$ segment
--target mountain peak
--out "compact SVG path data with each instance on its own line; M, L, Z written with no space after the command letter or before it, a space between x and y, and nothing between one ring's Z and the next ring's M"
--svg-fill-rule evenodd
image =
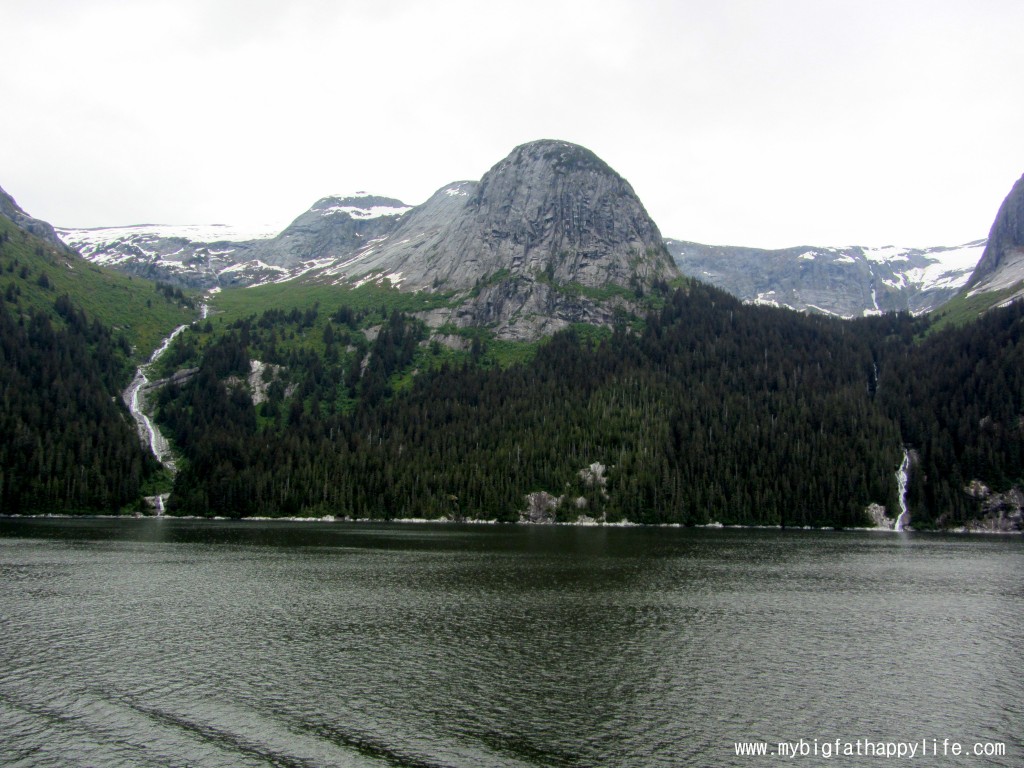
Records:
M504 338L533 339L575 323L609 325L618 317L643 311L649 291L679 274L659 231L628 182L590 150L570 142L546 139L519 145L477 181L456 181L443 186L423 204L411 208L397 199L362 192L323 197L274 238L215 247L198 243L167 242L140 249L129 243L119 251L119 268L141 274L166 274L170 268L181 282L190 279L223 286L287 280L354 285L384 280L404 291L442 292L451 296L449 307L428 319L435 325L486 326Z
M1014 185L999 209L991 229L985 250L966 287L972 293L998 290L1011 287L1024 279L1024 175Z
M548 165L558 172L581 171L590 171L610 174L618 177L617 173L594 153L583 146L560 140L543 139L517 146L504 161L495 166L495 170L506 164L518 165L523 162L536 162Z
M384 278L406 290L444 291L470 296L444 321L462 325L487 325L506 338L535 338L574 322L608 324L618 309L628 311L657 281L678 275L658 229L628 183L590 150L564 141L543 140L522 144L490 169L479 182L456 182L440 188L430 199L403 215L392 231L367 243L358 253L336 265L309 272L303 279L355 283ZM614 300L596 299L597 294L615 296Z
M371 195L364 192L346 196L334 195L322 198L315 203L310 210L324 216L339 214L348 214L351 218L362 220L384 216L399 216L412 209L401 201L393 198Z

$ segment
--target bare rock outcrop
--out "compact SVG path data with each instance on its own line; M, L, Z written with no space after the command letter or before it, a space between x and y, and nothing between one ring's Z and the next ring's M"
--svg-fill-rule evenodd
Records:
M1009 288L1024 280L1024 175L1015 184L1003 202L992 225L985 250L965 288L973 293Z

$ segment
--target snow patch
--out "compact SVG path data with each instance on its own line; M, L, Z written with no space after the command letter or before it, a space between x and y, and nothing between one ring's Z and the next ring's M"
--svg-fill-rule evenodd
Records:
M927 256L945 267L947 271L958 270L973 270L980 260L986 245L986 241L982 240L950 248L936 248L927 250Z
M813 304L807 303L805 306L816 311L822 314L831 316L836 317L844 317L839 313Z
M365 275L354 284L354 287L357 288L361 287L361 286L373 281L380 280L382 276L379 272L370 272Z
M72 228L56 228L56 232L67 245L84 251L88 247L96 248L116 241L136 243L140 240L153 239L170 239L179 238L195 243L235 242L273 238L280 232L281 226L272 224L236 225L217 224L205 225L186 225L148 224L78 229Z
M771 291L758 293L757 297L750 301L751 304L777 307L781 306L777 300L773 297L776 291L772 290Z
M257 270L263 270L281 272L283 273L289 271L282 267L267 264L259 260L253 260L255 261L241 262L232 265L220 271L218 276L230 273L245 271L252 269Z
M894 261L910 261L907 254L908 249L891 246L886 246L878 248L863 248L864 257L869 261L876 263L888 263Z
M338 205L323 209L320 212L322 216L330 216L343 213L349 215L352 219L366 220L390 216L400 216L412 209L411 206L398 207L386 206L372 206L369 208L361 208L356 206L344 205Z

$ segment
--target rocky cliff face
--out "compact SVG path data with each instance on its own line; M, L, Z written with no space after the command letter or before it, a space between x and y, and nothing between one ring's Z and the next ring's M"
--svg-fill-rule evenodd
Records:
M1024 280L1024 175L1015 184L999 209L989 235L987 246L966 287L971 294L1011 288Z
M324 197L296 219L276 237L260 242L254 250L254 257L268 264L292 269L305 261L328 258L346 258L373 241L392 232L397 225L399 218L411 208L397 199L362 194L350 197Z
M485 325L507 338L534 338L578 321L606 325L617 311L632 311L638 299L658 282L678 275L658 230L628 183L589 150L566 142L538 141L518 147L477 182L460 182L443 187L429 201L406 214L393 232L345 261L318 266L306 279L352 283L386 279L404 289L472 293L450 313L430 316L434 324Z
M993 492L989 487L979 480L974 480L964 488L965 493L979 502L979 516L964 526L966 530L989 532L1021 532L1024 528L1024 492L1020 487L1014 486L1004 493Z

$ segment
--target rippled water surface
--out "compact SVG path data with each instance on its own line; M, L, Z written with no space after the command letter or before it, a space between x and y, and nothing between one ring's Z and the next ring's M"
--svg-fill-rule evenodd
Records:
M736 756L735 742L948 740L1003 744L1007 755L987 758L917 757L912 766L1024 766L1024 679L1020 667L1024 612L1024 545L1020 538L765 531L177 521L151 520L0 520L0 764L7 766L634 766L882 765L881 758L832 759Z

